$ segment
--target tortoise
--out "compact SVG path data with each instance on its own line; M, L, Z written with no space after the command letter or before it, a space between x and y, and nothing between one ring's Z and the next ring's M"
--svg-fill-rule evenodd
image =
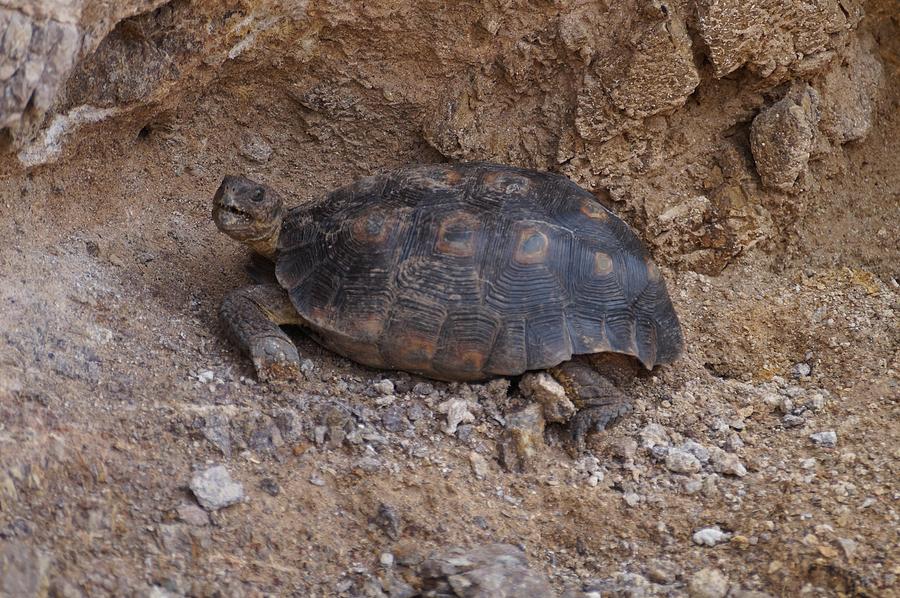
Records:
M604 356L621 355L636 370L673 362L683 350L681 327L660 271L633 230L590 193L559 174L486 163L412 165L361 179L333 191L312 207L285 209L278 191L240 176L226 176L214 196L213 218L219 229L274 263L276 283L252 285L229 293L221 305L220 315L231 335L251 358L260 380L294 379L300 368L298 350L279 325L300 325L323 346L365 366L405 371L438 380L469 382L545 369L561 384L579 412L572 420L572 432L579 443L590 429L601 429L630 411L631 401L617 386L630 366Z

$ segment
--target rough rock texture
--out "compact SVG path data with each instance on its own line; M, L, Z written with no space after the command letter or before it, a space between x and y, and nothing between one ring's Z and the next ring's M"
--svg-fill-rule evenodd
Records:
M0 82L0 149L8 145L17 146L33 138L43 123L43 117L55 104L61 91L78 60L90 53L118 21L162 4L165 0L130 0L111 2L96 0L1 0L0 5Z
M639 2L611 5L570 0L554 3L346 3L338 0L241 2L233 7L222 2L140 1L117 3L7 0L0 14L10 26L0 48L0 124L21 165L31 167L59 160L84 128L118 117L116 126L134 136L227 120L237 102L236 116L260 109L289 126L242 132L238 152L259 165L291 155L337 155L359 174L407 160L488 159L561 171L620 206L627 217L645 228L664 263L716 274L743 251L779 241L797 211L759 186L748 153L747 124L784 96L777 86L786 81L811 82L821 93L822 127L834 146L865 137L883 74L870 39L855 32L864 11L857 3L756 1ZM786 189L794 172L806 170L805 149L774 177L763 165L762 181L775 191ZM803 129L800 140L805 146L815 131Z
M753 121L750 133L750 143L757 171L764 186L784 191L790 190L799 175L806 169L812 148L817 124L819 120L819 94L811 86L805 85L800 88L792 91L788 96L760 112Z

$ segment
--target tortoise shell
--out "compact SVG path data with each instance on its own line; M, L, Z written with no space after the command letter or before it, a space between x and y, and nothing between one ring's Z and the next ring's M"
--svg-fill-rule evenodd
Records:
M378 368L401 369L437 379L471 381L555 366L577 354L616 352L634 356L648 368L675 360L683 346L679 322L659 270L634 232L590 193L557 174L483 163L413 166L366 178L332 192L318 207L292 209L282 222L275 274L319 342L350 359Z

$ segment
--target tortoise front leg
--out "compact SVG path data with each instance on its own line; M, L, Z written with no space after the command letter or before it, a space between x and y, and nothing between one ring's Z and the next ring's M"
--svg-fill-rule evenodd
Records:
M243 351L250 355L260 381L296 379L299 375L299 355L294 344L278 325L285 324L301 324L300 319L285 290L276 284L265 284L241 288L227 295L220 308L220 316L226 327Z
M633 400L619 389L613 381L619 381L633 374L637 370L629 360L622 360L620 356L604 354L586 356L563 363L551 369L550 373L564 388L568 397L578 410L569 423L575 448L580 453L584 451L586 434L591 431L601 431L631 412L633 408Z

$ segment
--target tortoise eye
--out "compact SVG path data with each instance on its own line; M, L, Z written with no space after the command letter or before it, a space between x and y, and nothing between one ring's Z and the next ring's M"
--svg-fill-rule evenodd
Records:
M257 189L252 196L252 201L257 202L261 202L264 198L264 193L263 189Z

